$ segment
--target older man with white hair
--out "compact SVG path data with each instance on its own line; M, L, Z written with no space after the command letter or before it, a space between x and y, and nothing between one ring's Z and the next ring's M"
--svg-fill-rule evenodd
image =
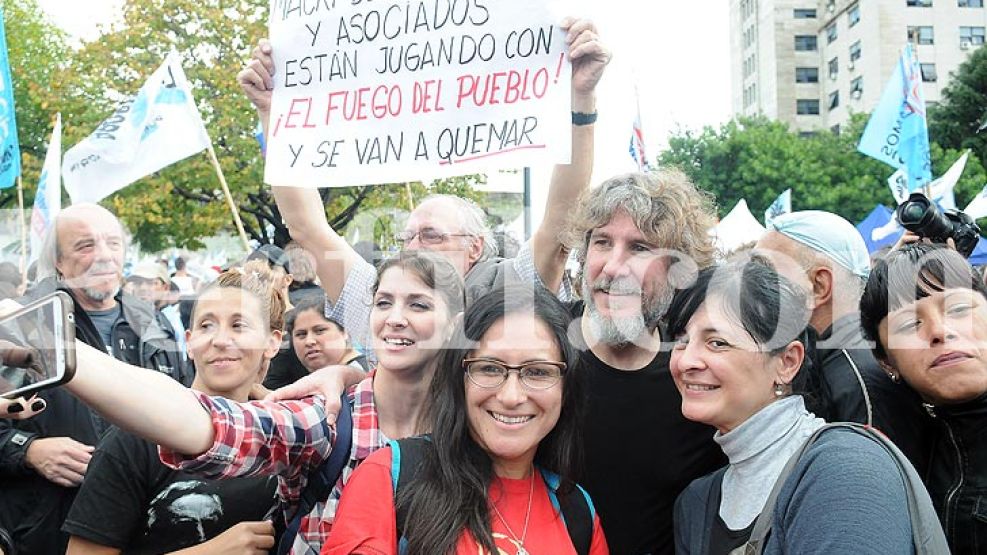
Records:
M179 380L190 380L176 344L177 336L165 317L149 303L121 292L122 272L126 243L122 225L112 213L95 204L77 204L61 211L46 238L38 266L40 282L31 289L24 301L29 301L57 290L66 292L73 300L77 338L126 362L165 373ZM34 418L20 422L0 420L0 520L0 526L11 532L15 543L24 553L64 553L68 536L59 531L77 490L84 478L93 449L109 426L101 417L60 387L39 393L47 402L47 410Z
M858 306L870 269L869 254L862 237L852 224L836 214L815 210L794 212L775 218L757 244L754 251L771 259L778 271L806 289L811 308L810 331L815 344L809 345L812 367L807 376L807 406L817 415L831 422L850 421L874 426L886 433L906 454L920 471L925 464L924 427L928 423L913 392L899 384L896 377L886 374L874 357L861 332Z

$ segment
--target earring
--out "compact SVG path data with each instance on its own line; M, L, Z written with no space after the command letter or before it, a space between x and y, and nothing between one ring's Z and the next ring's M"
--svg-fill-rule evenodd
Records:
M891 380L893 383L898 384L900 381L900 376L896 373L892 371L893 372L888 372L888 376Z
M774 383L774 393L776 397L783 397L786 393L786 389L785 384L779 383Z

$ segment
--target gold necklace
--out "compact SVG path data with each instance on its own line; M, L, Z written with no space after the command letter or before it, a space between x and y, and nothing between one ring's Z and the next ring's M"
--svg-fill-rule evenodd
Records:
M528 551L524 548L524 543L527 533L532 503L534 478L536 473L533 467L532 467L530 480L528 502L525 516L524 527L520 538L515 534L508 524L506 520L497 508L495 504L491 503L491 506L497 516L510 534L513 540L517 542L519 546L516 555L529 555Z

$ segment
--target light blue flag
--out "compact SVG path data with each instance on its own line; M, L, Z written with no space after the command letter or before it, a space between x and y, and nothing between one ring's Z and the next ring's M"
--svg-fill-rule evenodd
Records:
M925 105L920 68L909 43L895 68L878 104L873 111L858 146L860 152L897 168L904 168L909 191L919 190L932 179L930 152Z
M2 11L0 11L0 189L12 187L20 173L20 156L14 107L13 88L9 67L5 30Z
M788 214L792 212L791 203L791 189L787 189L778 196L765 212L764 217L765 223L765 227L769 229L771 228L771 222L776 218L784 214Z

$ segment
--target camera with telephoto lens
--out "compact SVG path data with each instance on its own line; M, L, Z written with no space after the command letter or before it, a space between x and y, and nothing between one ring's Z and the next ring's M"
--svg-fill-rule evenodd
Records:
M980 234L980 228L970 216L955 208L943 211L923 194L918 191L910 195L908 199L899 206L896 211L896 219L902 227L923 238L927 238L936 243L946 243L949 238L953 239L958 252L967 258L971 255L979 240Z

